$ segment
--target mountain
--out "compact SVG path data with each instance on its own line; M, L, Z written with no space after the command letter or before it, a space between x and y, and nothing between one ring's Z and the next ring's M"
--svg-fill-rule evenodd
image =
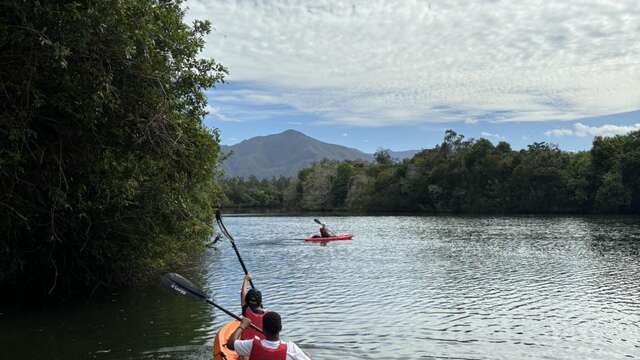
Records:
M282 133L251 138L231 146L221 145L222 154L232 154L222 163L226 177L247 177L253 175L260 179L282 176L288 177L297 175L298 171L314 163L324 159L337 160L359 160L372 161L372 155L356 149L334 144L325 143L294 130L287 130ZM418 151L405 151L401 152L390 152L391 157L397 159L413 156Z
M421 150L407 150L405 151L389 151L389 153L392 159L401 160L408 158L411 158Z

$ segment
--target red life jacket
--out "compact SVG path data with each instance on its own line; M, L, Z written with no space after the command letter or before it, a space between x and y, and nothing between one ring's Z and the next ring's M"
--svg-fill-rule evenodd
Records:
M283 342L275 349L268 348L262 345L261 340L254 338L252 345L252 348L250 353L249 360L286 360L287 350L287 344Z
M251 308L247 306L244 312L244 316L251 320L252 324L261 329L263 328L263 317L266 313L266 309L261 313L254 313ZM250 327L243 330L240 337L241 340L247 340L252 339L257 336L260 339L264 339L265 337L263 334L256 331Z

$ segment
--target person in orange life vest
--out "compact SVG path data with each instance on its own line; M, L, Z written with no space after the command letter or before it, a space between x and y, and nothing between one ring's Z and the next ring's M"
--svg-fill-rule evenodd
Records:
M244 276L241 291L241 299L242 315L250 320L257 328L262 328L262 320L266 311L262 306L262 295L260 291L249 288L249 281L250 277L248 274ZM264 339L264 335L250 328L245 331L243 331L241 339L243 340L252 339L257 336L261 339Z
M333 234L332 234L326 226L325 224L322 224L320 228L320 231L321 237L332 237L335 235Z
M290 341L284 342L280 340L279 334L282 328L281 316L278 313L269 311L263 316L263 328L265 339L239 340L241 333L248 330L252 320L244 317L238 328L232 333L227 342L227 347L236 352L238 356L246 357L250 360L311 360L309 356L294 343Z

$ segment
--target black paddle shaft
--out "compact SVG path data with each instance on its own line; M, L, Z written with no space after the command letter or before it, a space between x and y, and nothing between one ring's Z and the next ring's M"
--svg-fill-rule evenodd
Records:
M230 242L235 252L243 270L246 276L247 274L248 276L248 271L236 246L234 241L231 239L230 238ZM253 283L251 278L249 278L249 282L251 286L251 287L255 289L255 287Z
M248 271L240 254L233 238L226 228L221 218L221 214L219 210L216 210L216 220L218 225L223 233L229 240L234 250L243 270L245 275L248 275ZM256 289L250 277L249 282L252 288Z
M180 275L175 273L167 273L162 278L162 283L168 288L172 290L176 293L183 296L188 296L197 300L205 301L207 303L213 306L235 319L241 321L241 317L227 310L214 302L205 295L200 289L196 288L194 284ZM250 324L250 327L259 332L263 333L262 329L258 328L254 324Z
M237 320L242 321L241 317L229 311L207 298L205 301L206 302L211 305L222 311L226 314L232 317ZM249 326L253 329L263 334L263 330L259 328L252 323Z

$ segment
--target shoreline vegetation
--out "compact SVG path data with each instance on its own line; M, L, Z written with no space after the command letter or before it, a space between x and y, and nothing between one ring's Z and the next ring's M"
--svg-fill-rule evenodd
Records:
M640 131L613 137L595 137L591 150L574 153L561 151L556 145L548 143L535 143L520 151L514 151L508 143L503 141L496 145L485 139L467 139L451 130L447 130L441 144L421 151L412 158L398 162L390 157L388 151L381 150L376 153L374 162L324 160L300 171L296 177L259 180L254 177L221 179L223 207L237 211L326 212L370 214L382 213L450 214L640 214Z
M101 290L132 285L164 269L175 268L189 261L194 253L202 251L213 232L212 220L219 196L219 188L215 181L219 151L218 132L203 126L206 102L204 91L223 81L228 70L212 59L199 58L212 24L196 20L190 25L184 24L184 1L130 0L109 0L93 2L44 2L13 0L0 4L0 37L3 48L0 65L0 185L4 189L0 194L0 286L6 302L69 299L77 294L85 296Z

